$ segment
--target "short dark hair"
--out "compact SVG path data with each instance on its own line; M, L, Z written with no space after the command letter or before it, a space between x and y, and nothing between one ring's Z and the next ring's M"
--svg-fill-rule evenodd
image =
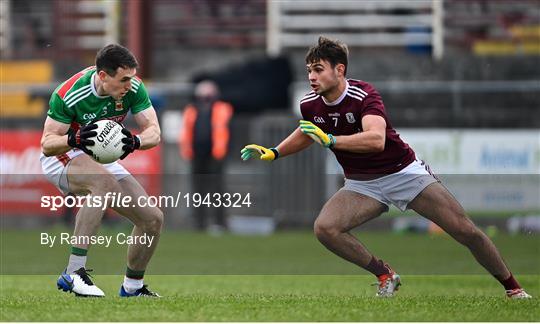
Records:
M116 44L109 44L98 51L95 62L96 68L98 72L102 70L111 76L115 76L119 67L126 69L131 68L138 68L138 63L136 59L132 53L126 48L120 45Z
M318 44L310 48L307 53L305 58L306 64L315 63L320 61L325 60L329 62L333 68L338 64L344 64L345 68L344 75L347 71L348 59L348 50L347 46L343 43L337 40L332 40L326 37L320 36L318 40Z

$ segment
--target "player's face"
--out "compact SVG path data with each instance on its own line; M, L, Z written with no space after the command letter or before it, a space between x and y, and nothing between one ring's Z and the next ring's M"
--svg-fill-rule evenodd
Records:
M131 89L131 80L136 74L136 68L126 69L119 67L115 76L111 76L104 71L99 71L99 76L102 82L102 86L105 93L115 99L120 99L128 93Z
M336 65L336 67L332 68L331 64L325 60L323 60L313 63L307 64L308 77L312 90L319 95L323 96L327 96L336 90L339 83L338 78L340 74L338 68L339 65Z

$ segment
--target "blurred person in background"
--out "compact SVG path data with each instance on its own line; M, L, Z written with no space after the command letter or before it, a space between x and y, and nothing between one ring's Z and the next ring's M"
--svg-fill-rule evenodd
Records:
M194 101L185 107L183 115L183 125L178 143L182 158L191 162L191 177L192 193L200 193L203 198L208 194L223 193L223 176L224 160L228 152L230 135L229 123L234 110L231 104L220 100L220 92L217 84L211 80L203 80L197 84L194 90ZM218 234L226 230L226 223L223 207L202 208L194 208L194 219L197 230L202 231L207 230L212 234ZM213 213L214 223L209 224L209 217Z
M136 136L123 127L123 159L136 150L144 150L157 146L160 141L160 128L156 114L142 81L136 77L138 62L131 52L125 47L115 44L104 46L96 55L96 64L79 72L58 86L51 96L41 141L42 153L40 158L44 176L64 194L97 196L104 200L112 193L124 196L131 196L133 202L147 194L139 183L118 161L107 164L100 164L91 158L92 152L87 147L96 143L92 140L97 134L95 121L107 119L122 122L130 111L142 132ZM139 237L145 236L153 238L150 244L140 242L128 245L126 272L118 294L122 297L143 296L160 297L148 289L143 283L144 273L158 243L163 221L163 214L159 208L155 207L132 205L127 207L110 205L110 201L105 201L106 205L131 221L134 225L131 235ZM77 238L77 243L73 244L67 267L57 280L58 289L87 297L104 297L104 292L94 284L90 278L86 264L89 244L79 239L95 236L101 224L104 211L104 207L84 205L77 213L73 238Z
M314 224L314 231L320 242L331 251L342 258L374 274L378 280L378 291L376 295L380 297L392 297L401 284L400 276L386 263L372 254L350 231L387 211L391 203L402 211L410 208L435 223L460 243L466 246L480 264L500 282L509 298L516 299L532 298L521 287L507 267L495 245L468 217L460 204L432 173L428 165L417 159L413 150L402 140L389 121L381 96L372 85L364 81L347 79L348 49L344 43L320 37L317 45L310 48L306 56L306 65L311 91L300 100L300 107L303 118L300 122L299 127L276 147L270 149L254 144L245 146L241 152L243 161L255 157L262 160L269 161L299 152L316 142L334 153L345 174L345 185L324 206Z

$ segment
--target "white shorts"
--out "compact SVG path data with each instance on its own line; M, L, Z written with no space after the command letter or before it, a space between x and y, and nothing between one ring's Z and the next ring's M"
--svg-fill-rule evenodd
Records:
M85 153L78 149L73 149L65 153L57 156L46 157L45 155L41 154L40 159L43 173L49 181L54 185L65 195L71 193L67 176L67 169L71 161L78 156ZM107 171L114 175L117 181L126 177L131 174L118 162L108 163L103 165Z
M406 210L409 203L423 190L432 183L440 181L431 173L428 165L419 160L415 160L406 167L397 173L391 174L372 180L362 181L345 179L345 185L339 190L347 190L359 193L377 200L387 206L392 204L402 211Z

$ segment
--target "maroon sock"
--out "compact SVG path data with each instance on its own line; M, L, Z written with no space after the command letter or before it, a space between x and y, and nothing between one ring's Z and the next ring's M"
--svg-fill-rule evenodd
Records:
M364 268L368 271L372 273L376 276L384 275L385 274L390 274L391 272L390 268L386 265L384 263L382 260L378 260L373 255L370 263Z
M521 287L512 274L510 274L510 277L504 280L498 279L502 285L503 285L506 290L520 289Z

